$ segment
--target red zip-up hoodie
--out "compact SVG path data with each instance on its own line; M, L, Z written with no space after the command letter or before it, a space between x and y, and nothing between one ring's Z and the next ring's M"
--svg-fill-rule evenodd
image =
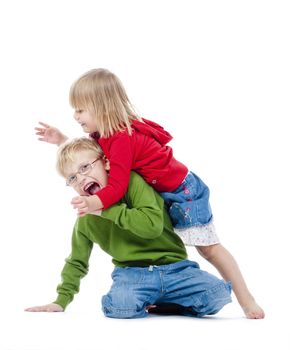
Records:
M141 175L147 183L151 185L159 192L170 192L175 190L181 183L185 177L188 171L187 167L175 159L173 156L172 148L165 145L172 139L171 135L156 123L142 118L142 121L136 120L132 122L133 135L129 135L127 130L115 133L113 136L105 138L101 137L96 133L89 135L99 143L110 163L109 180L107 186L96 193L101 200L105 209L117 202L123 197L127 190L130 177L130 171L135 171Z

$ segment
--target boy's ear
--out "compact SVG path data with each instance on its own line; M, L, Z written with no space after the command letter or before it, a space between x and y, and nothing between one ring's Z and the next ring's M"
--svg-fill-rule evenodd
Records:
M110 162L109 161L106 157L105 155L103 158L104 160L105 170L108 171L110 170Z

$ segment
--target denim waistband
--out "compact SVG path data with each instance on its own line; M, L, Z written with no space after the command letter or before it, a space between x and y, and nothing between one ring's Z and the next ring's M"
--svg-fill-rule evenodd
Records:
M187 266L193 266L199 268L199 264L197 262L191 261L186 259L178 262L164 265L152 265L148 266L148 270L151 271L152 271L155 269L162 271L168 271L186 267Z
M122 270L126 269L135 270L143 270L141 269L152 271L154 270L165 271L175 270L180 268L184 268L188 266L192 266L198 268L199 268L199 264L196 262L186 259L177 262L163 265L153 265L155 264L149 265L144 267L144 266L140 267L134 266L121 267L115 266L114 270Z

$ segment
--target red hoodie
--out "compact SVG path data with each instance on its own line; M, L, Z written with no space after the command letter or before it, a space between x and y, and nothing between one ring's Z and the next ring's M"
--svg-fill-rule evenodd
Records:
M172 139L172 136L159 125L151 121L142 118L143 122L136 120L132 122L133 133L129 135L127 130L115 133L113 136L106 138L98 138L97 133L89 135L96 140L100 145L110 162L110 170L109 181L106 187L97 192L97 194L101 200L105 209L119 201L126 193L130 177L130 171L135 171L141 175L144 179L147 182L159 192L170 192L175 190L181 183L185 177L188 171L187 167L175 159L173 156L171 147L165 145Z

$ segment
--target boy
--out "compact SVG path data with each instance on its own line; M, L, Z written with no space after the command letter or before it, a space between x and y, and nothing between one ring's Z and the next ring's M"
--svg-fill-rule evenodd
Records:
M98 211L84 216L82 210L86 211L88 196L107 185L110 166L109 162L105 159L99 146L92 140L85 138L78 138L65 143L59 148L57 163L57 168L61 175L66 178L66 183L74 188L80 194L71 201L81 217L77 219L72 236L72 249L62 271L62 281L57 288L58 295L56 300L50 304L28 308L26 311L63 311L73 299L74 294L78 292L81 278L87 274L89 259L94 243L98 244L105 252L112 256L115 267L112 275L113 284L108 294L102 297L102 308L105 316L116 318L134 318L147 316L149 312L168 312L199 317L217 313L223 306L231 301L230 293L231 289L229 284L204 271L200 270L197 263L186 260L187 256L185 248L181 240L173 231L170 219L164 207L163 199L137 174L132 172L129 186L126 194L120 202L102 212Z

